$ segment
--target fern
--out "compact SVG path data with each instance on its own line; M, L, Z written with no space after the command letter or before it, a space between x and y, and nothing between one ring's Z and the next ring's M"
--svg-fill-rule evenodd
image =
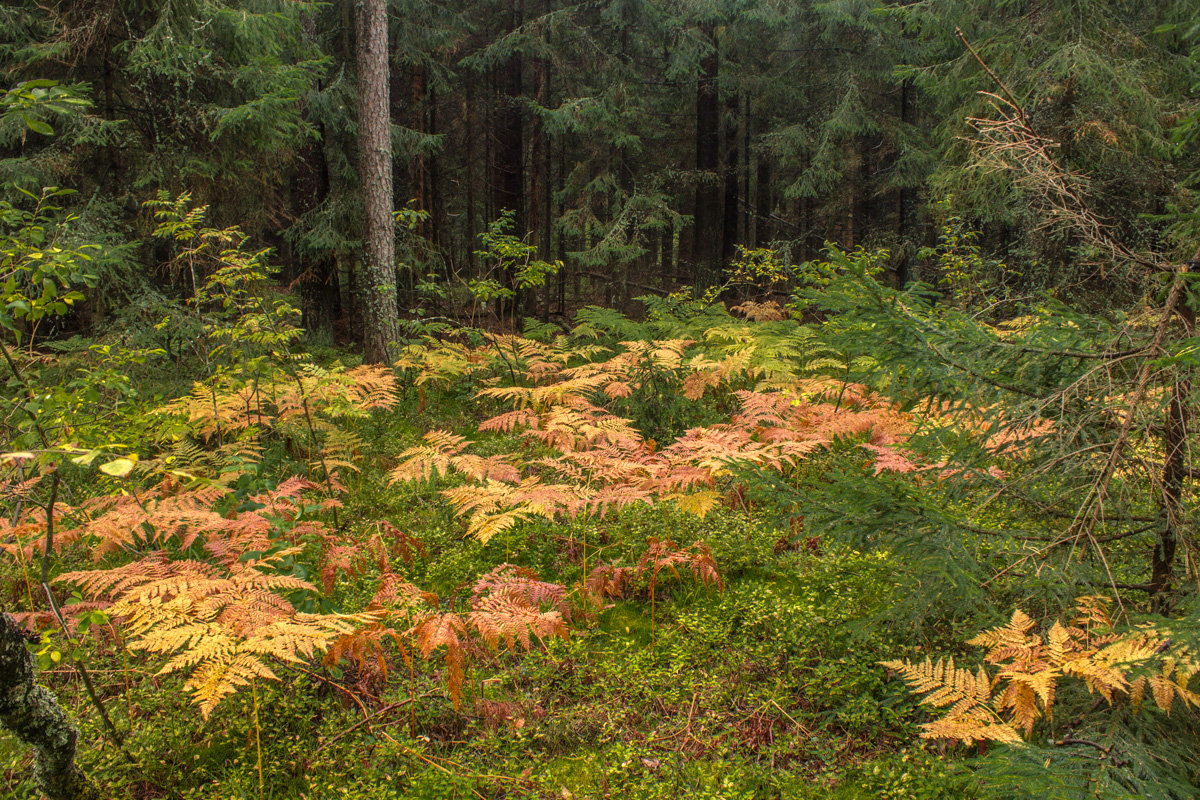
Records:
M135 552L144 547L160 548L172 542L185 549L199 542L214 556L227 563L235 561L247 550L266 550L280 534L295 542L305 535L325 536L327 532L323 524L315 520L281 526L279 520L296 520L306 502L303 494L314 487L309 481L294 477L284 481L275 490L249 497L256 509L225 514L215 509L231 494L228 489L213 484L184 490L175 479L167 477L148 495L133 494L102 498L88 503L83 510L89 518L84 524L63 530L63 541L86 541L92 548L94 559L99 560L118 550Z
M1112 705L1120 694L1128 696L1134 705L1139 704L1146 689L1150 689L1160 710L1169 711L1176 699L1185 706L1200 706L1200 697L1187 686L1200 669L1200 661L1186 648L1164 655L1171 647L1170 640L1149 627L1116 634L1103 599L1088 596L1078 601L1075 618L1067 626L1056 622L1044 635L1036 632L1034 621L1018 609L1008 623L978 634L969 643L986 649L985 661L1000 668L991 676L982 666L975 672L956 667L952 659L914 663L907 660L886 661L883 665L898 672L914 691L924 694L921 704L935 707L952 706L940 719L922 725L923 738L942 738L966 742L991 741L1018 743L1031 738L1036 721L1051 712L1062 678L1073 676ZM1156 665L1151 675L1136 675L1150 665Z
M325 650L338 637L371 620L367 615L311 614L297 612L279 592L311 591L314 587L298 578L262 571L290 551L282 551L264 561L232 564L226 571L201 562L168 561L160 554L110 570L65 573L57 580L77 584L88 594L111 602L106 612L123 622L130 648L171 656L158 673L190 672L186 686L206 719L222 699L257 679L278 680L268 662L300 663Z

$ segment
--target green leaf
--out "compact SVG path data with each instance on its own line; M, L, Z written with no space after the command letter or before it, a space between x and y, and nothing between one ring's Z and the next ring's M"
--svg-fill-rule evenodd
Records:
M114 477L123 477L129 474L135 466L135 461L127 458L119 458L100 466L100 471Z
M23 115L23 118L28 128L37 133L48 136L54 136L54 129L48 124L41 120Z
M101 452L97 450L92 450L71 459L72 463L82 466L89 466Z

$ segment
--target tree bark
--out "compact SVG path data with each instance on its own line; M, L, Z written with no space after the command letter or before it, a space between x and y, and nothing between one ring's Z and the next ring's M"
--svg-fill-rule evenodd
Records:
M534 115L531 121L530 130L531 145L529 186L530 192L528 221L530 233L538 248L538 258L547 259L550 253L549 239L550 219L548 198L549 165L547 136L540 115ZM533 69L534 82L533 93L535 104L540 108L545 108L547 97L547 65L545 59L539 58L534 60ZM526 298L526 314L530 316L537 314L544 321L548 320L550 302L547 288L545 304L539 306L536 288L529 288Z
M399 339L399 330L393 213L393 188L389 101L389 81L386 0L355 0L359 107L359 168L362 191L366 248L360 285L363 314L364 359L370 364L388 361L388 346Z
M496 150L492 183L494 207L497 215L507 210L513 211L513 235L523 239L527 231L527 221L524 190L525 160L524 119L520 103L523 96L523 57L518 53L513 53L495 69L494 78L498 104L495 131ZM499 278L504 287L514 292L512 297L498 300L498 312L501 317L520 320L525 299L515 286L515 271L507 267ZM513 11L507 32L515 31L523 22L524 2L517 2Z
M774 237L774 231L772 218L774 211L771 190L771 172L770 163L765 153L758 156L755 181L756 187L754 238L756 248L768 246Z
M42 791L52 800L99 800L102 796L98 787L87 777L75 762L79 730L59 705L56 698L50 691L34 682L34 667L23 629L6 614L0 613L0 723L36 750L35 773Z
M740 195L739 188L739 128L741 105L739 95L731 91L726 98L725 140L722 161L723 199L722 238L720 251L722 265L732 261L739 241L738 230L739 213L738 204Z
M1174 563L1182 534L1183 515L1183 484L1191 469L1186 462L1189 428L1192 415L1190 404L1192 387L1190 371L1185 366L1174 382L1163 431L1164 466L1161 478L1161 521L1157 540L1152 553L1151 566L1150 593L1154 611L1167 613L1173 594ZM1196 312L1186 292L1177 309L1188 336L1195 336ZM1200 269L1200 248L1184 269L1192 271Z
M715 180L719 164L719 139L720 113L717 87L719 64L715 27L711 22L700 25L700 32L711 49L701 58L696 100L696 166L698 183L695 194L692 258L695 264L695 282L705 286L715 280L720 257L723 216L721 205L723 195L722 186Z

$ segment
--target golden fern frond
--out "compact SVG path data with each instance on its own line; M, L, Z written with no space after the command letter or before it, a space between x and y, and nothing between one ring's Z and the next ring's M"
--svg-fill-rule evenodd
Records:
M381 365L362 365L348 370L343 374L346 380L346 398L352 407L361 410L385 409L392 408L397 404L398 400L395 376L391 369Z
M953 658L939 659L936 663L928 658L918 664L905 659L882 662L884 666L897 672L916 691L927 695L921 703L937 707L967 702L967 707L989 707L992 699L992 680L981 666L974 674L969 670L957 668ZM965 708L958 713L965 713Z
M1004 656L997 655L1004 650L1024 651L1033 646L1040 645L1040 638L1029 634L1036 625L1030 617L1018 609L1007 624L990 629L968 640L968 644L989 648L988 661Z
M1083 629L1086 633L1089 642L1112 633L1113 624L1110 612L1111 601L1107 598L1102 596L1086 596L1077 598L1075 612L1072 622L1073 626Z
M1078 600L1072 624L1055 623L1044 638L1033 632L1035 624L1024 612L1016 611L1009 622L974 637L969 642L988 649L986 660L1002 666L991 682L982 668L973 679L967 671L956 668L952 659L934 664L928 658L920 666L906 661L885 661L885 666L898 671L915 690L928 695L920 702L934 706L955 704L943 718L925 726L923 735L963 739L1011 741L1019 728L1029 737L1038 718L1051 710L1061 678L1068 676L1081 680L1091 692L1098 692L1111 706L1118 693L1128 693L1134 705L1141 702L1148 688L1161 709L1168 712L1177 698L1186 706L1200 705L1200 696L1189 688L1190 681L1200 670L1200 664L1188 649L1172 648L1171 639L1150 625L1120 634L1113 632L1107 599L1087 596ZM995 721L981 710L985 709L1008 728L996 727ZM984 691L991 691L998 687L989 705ZM1157 672L1145 674L1146 667L1157 667Z
M1009 744L1017 744L1023 741L1021 735L1013 725L994 719L981 709L974 712L956 717L947 717L920 725L922 729L921 738L945 739L967 743L994 741Z
M472 480L480 482L491 481L510 483L519 481L521 476L518 468L510 462L508 456L502 455L493 455L486 458L470 454L465 454L451 458L451 464L455 469Z
M1040 700L1043 709L1048 709L1053 704L1057 680L1061 673L1055 668L1047 668L1032 672L1026 672L1019 669L1001 670L997 677L997 681L1009 681L1007 685L993 702L998 711L1008 711L1013 724L1025 730L1026 737L1031 735L1034 723L1039 716L1038 701Z
M159 674L192 670L187 684L205 719L222 699L256 678L275 679L264 659L295 663L312 657L358 625L373 621L369 615L319 615L298 613L280 593L312 589L309 584L291 576L262 572L252 563L234 564L224 576L214 566L200 562L169 561L159 555L113 570L64 574L59 580L80 584L89 594L114 598L107 612L124 623L129 648L171 656ZM259 563L268 564L284 555L279 553Z
M496 512L477 511L472 514L468 523L467 534L476 537L484 545L497 535L513 527L518 523L531 519L533 515L520 508L514 508Z
M502 483L488 479L479 484L443 490L442 494L448 498L459 516L470 514L468 532L485 542L520 521L536 516L553 519L562 514L572 518L585 506L589 495L584 488L567 484L545 484L534 476L513 484Z
M389 484L404 481L428 481L438 474L447 475L451 465L451 459L465 449L468 443L465 437L443 430L433 430L423 436L426 444L408 448L400 453L401 462L389 474Z
M252 634L239 644L239 651L273 658L286 662L300 663L311 659L318 653L324 651L335 638L350 632L359 624L369 621L370 615L355 615L295 613L256 628Z
M255 679L278 680L274 672L251 654L238 654L226 659L215 659L198 665L183 687L192 692L194 700L199 706L203 718L207 719L222 699L236 692L238 688L250 685Z
M664 499L673 500L678 508L686 513L703 518L718 504L722 496L720 492L708 490L685 493L674 493L666 495Z

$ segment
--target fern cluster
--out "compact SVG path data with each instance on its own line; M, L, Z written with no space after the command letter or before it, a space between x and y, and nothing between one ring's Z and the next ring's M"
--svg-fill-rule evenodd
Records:
M1015 611L1009 622L973 637L969 643L986 649L985 661L998 668L994 675L981 666L974 671L956 666L953 658L915 663L908 660L884 661L884 666L897 671L922 698L921 703L935 708L950 707L937 719L922 725L922 737L967 742L996 741L1015 745L1031 738L1037 721L1051 712L1064 679L1074 679L1111 705L1124 695L1136 708L1148 691L1161 711L1168 712L1177 699L1186 707L1200 706L1200 695L1189 689L1188 683L1200 670L1200 660L1188 647L1180 647L1151 625L1119 633L1114 626L1107 599L1099 597L1080 598L1073 616L1066 625L1057 622L1043 634L1035 632L1036 623L1022 611Z
M479 423L480 432L519 433L543 455L532 460L515 454L473 455L466 437L441 430L427 433L424 444L405 449L390 476L391 481L426 481L453 473L466 477L468 484L442 490L458 514L469 517L468 532L485 541L523 520L573 518L582 514L598 516L629 505L667 500L702 517L720 497L719 482L736 468L757 467L781 472L836 440L862 440L877 470L910 471L918 468L901 450L917 422L865 386L829 377L804 377L840 365L830 353L813 344L811 331L792 322L770 326L728 322L705 330L699 338L617 342L615 355L590 343L573 347L564 336L550 344L512 337L470 353L454 345L407 352L400 363L421 382L445 362L456 375L464 363L489 364L503 385L482 387L475 394L481 404L498 401L512 408ZM740 408L724 422L690 428L665 444L645 435L638 420L619 413L620 407L665 379L690 401L712 393L716 402Z

